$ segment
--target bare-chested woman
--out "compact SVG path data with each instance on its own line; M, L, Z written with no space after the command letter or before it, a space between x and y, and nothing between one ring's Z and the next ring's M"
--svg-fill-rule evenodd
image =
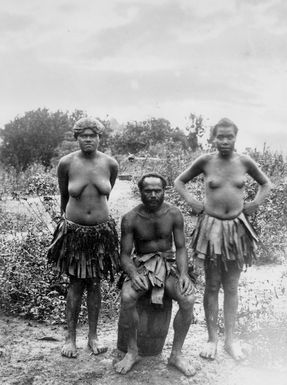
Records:
M235 343L233 335L238 303L238 283L243 266L250 265L255 257L256 235L245 216L253 213L263 201L270 189L271 185L266 175L262 172L251 158L246 155L241 155L234 151L234 147L238 130L236 125L228 119L224 118L217 123L213 131L214 143L218 151L214 153L202 155L175 180L175 188L190 205L195 213L199 215L198 225L193 234L192 245L196 266L205 265L206 284L204 298L204 306L208 332L208 341L200 356L214 360L217 348L217 333L218 299L219 289L222 283L224 293L225 350L236 360L244 359L245 355L239 343ZM204 203L199 201L185 188L185 184L200 174L205 174L205 189L206 195ZM246 174L250 175L259 185L258 191L254 200L250 202L244 202L244 184Z
M76 329L83 293L87 288L87 301L89 326L88 345L94 354L104 353L107 349L99 341L97 335L98 318L101 304L100 279L104 277L113 279L113 272L119 268L118 241L115 222L109 215L109 211L107 201L116 179L118 171L118 165L115 159L103 153L98 150L99 140L104 127L99 120L92 118L82 118L75 123L73 130L74 135L78 142L80 149L61 158L58 167L58 179L61 198L61 211L63 216L55 231L54 238L48 253L48 260L56 264L56 269L61 273L69 274L70 284L68 289L66 310L68 331L65 344L62 349L62 355L71 358L77 356L76 343Z

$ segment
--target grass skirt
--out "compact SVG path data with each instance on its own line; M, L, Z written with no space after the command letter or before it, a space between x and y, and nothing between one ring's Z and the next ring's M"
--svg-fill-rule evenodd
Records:
M243 213L233 219L224 220L210 216L205 213L199 216L197 225L192 234L191 246L193 251L193 257L204 259L207 264L211 262L216 264L218 259L222 261L227 271L227 262L232 261L236 261L239 268L243 269L244 266L251 266L252 262L256 257L255 251L256 251L258 239L255 231L250 224Z
M107 221L93 226L86 226L80 225L63 218L59 222L54 233L53 239L48 251L48 262L54 264L58 272L74 276L78 278L109 278L112 282L114 279L114 272L119 271L120 265L118 247L118 238L115 221L110 216Z

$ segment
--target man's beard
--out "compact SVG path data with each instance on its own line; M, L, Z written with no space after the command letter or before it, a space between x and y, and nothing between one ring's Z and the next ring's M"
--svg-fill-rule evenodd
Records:
M152 208L156 207L154 208L159 208L162 204L164 201L164 194L158 198L152 200L147 198L143 195L141 197L143 204L148 208L154 209Z

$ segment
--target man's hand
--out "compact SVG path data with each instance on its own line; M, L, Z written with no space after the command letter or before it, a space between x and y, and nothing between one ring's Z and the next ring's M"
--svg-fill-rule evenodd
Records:
M187 274L183 274L185 275L180 275L178 281L181 294L185 295L189 295L194 293L195 291L194 286L189 277Z
M246 215L252 215L259 207L258 203L254 201L250 201L252 202L245 202L244 204L243 213Z
M149 289L149 285L147 279L144 275L141 275L136 272L130 277L131 279L131 285L134 290L139 291L145 291Z

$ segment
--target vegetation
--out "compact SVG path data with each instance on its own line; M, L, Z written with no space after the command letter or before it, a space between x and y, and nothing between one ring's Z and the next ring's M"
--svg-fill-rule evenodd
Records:
M18 172L25 170L34 163L39 163L48 168L55 164L60 157L69 152L77 148L73 137L71 133L72 128L76 120L87 115L84 111L76 110L73 113L60 111L52 112L45 108L27 112L22 117L17 117L12 121L6 124L4 129L0 130L0 137L2 140L0 156L0 161L6 166L12 166ZM148 120L140 122L128 122L124 128L118 132L115 133L110 121L100 119L106 128L101 138L100 149L104 151L109 150L114 154L120 154L137 153L141 151L149 151L155 145L170 141L180 144L181 149L185 149L190 148L193 152L199 147L198 138L202 135L205 130L202 117L191 114L186 134L178 128L172 128L169 121L165 119L158 119L152 118Z

